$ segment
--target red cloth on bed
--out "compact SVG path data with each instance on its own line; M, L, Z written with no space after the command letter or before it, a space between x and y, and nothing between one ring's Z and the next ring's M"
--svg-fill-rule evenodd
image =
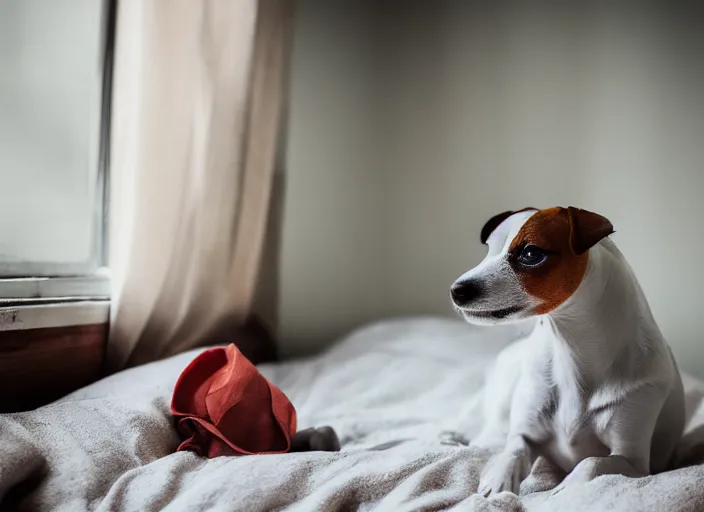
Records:
M176 383L171 405L172 414L177 418L177 429L182 440L177 451L189 450L203 456L236 455L289 452L292 437L296 431L296 413L294 407L285 395L262 375L257 368L232 344L226 347L206 350L194 359L184 370Z

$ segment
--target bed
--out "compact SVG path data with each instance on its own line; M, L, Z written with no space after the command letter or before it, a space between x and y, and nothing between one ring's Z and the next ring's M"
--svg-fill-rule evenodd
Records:
M35 411L0 416L0 493L3 509L69 511L241 510L246 511L384 510L569 511L704 511L704 466L693 464L675 471L640 479L609 475L557 494L541 493L518 497L506 492L489 500L474 494L480 472L490 453L464 445L481 427L480 404L485 374L497 351L521 334L517 328L481 329L451 319L417 318L380 322L355 331L318 356L307 359L260 366L261 371L287 394L297 408L300 427L332 425L341 439L341 453L307 453L203 459L189 452L174 453L178 440L169 411L170 396L178 374L200 351L190 352L116 374ZM704 385L688 377L686 381L691 451L693 455L704 420Z

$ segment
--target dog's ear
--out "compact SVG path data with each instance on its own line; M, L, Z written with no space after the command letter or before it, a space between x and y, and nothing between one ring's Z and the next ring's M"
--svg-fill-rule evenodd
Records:
M522 209L514 211L512 210L503 212L494 216L487 221L483 227L480 234L481 243L485 245L487 241L492 232L505 220L509 217L517 213L525 211L533 210L537 211L539 209L530 207L527 207Z
M580 255L584 253L604 238L614 233L613 227L610 221L601 215L585 210L573 207L568 207L567 212L570 224L570 245L575 254Z
M481 243L486 244L488 238L491 234L504 220L513 215L514 211L506 211L496 215L492 217L486 222L481 231L480 235Z

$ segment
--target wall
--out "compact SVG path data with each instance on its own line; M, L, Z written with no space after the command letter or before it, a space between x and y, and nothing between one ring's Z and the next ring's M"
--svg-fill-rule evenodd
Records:
M450 281L484 257L477 235L486 218L501 210L525 206L578 205L610 217L618 233L613 236L637 272L658 321L685 369L704 375L704 352L701 339L704 278L699 262L702 252L700 197L704 189L704 41L702 8L696 2L511 2L480 3L460 0L385 2L356 10L342 1L334 7L303 0L294 61L287 169L289 173L282 260L282 335L295 347L304 339L311 347L366 319L405 314L452 314L446 293Z
M701 196L704 190L704 44L702 8L680 2L631 4L614 2L545 5L501 2L492 7L476 7L476 3L456 1L436 10L427 2L416 2L405 14L410 17L395 37L399 67L387 97L396 111L385 163L394 187L390 219L392 287L400 300L394 301L397 313L448 313L447 285L456 276L479 261L485 252L477 239L480 227L489 216L502 210L526 206L577 205L605 214L616 227L615 239L638 274L662 330L670 340L683 367L704 376L703 304L704 276L699 260L704 248L701 232Z
M287 139L285 189L279 275L279 326L282 353L310 351L352 327L383 315L383 293L384 217L381 212L383 192L374 132L375 85L372 64L375 46L373 1L353 1L305 0L298 3L294 40Z

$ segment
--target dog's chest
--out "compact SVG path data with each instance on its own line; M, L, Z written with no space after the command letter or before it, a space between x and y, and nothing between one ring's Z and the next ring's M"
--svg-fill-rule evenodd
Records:
M554 394L551 398L552 408L547 410L546 418L551 434L549 441L544 446L545 453L566 472L571 471L577 463L587 457L598 456L607 456L610 452L601 440L603 432L601 427L603 418L592 413L576 388L565 387L553 389Z

